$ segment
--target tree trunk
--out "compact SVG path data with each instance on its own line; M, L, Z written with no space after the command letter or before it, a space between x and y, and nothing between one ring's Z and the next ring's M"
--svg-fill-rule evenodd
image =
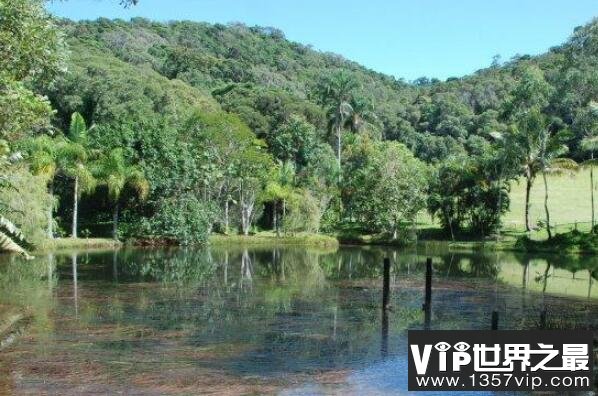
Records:
M590 165L590 170L591 190L591 210L592 220L591 227L592 225L591 232L592 233L594 233L595 220L595 216L594 195L594 188L593 167L593 163L594 155L592 150L591 154L591 158L592 162Z
M338 175L338 180L340 184L341 178L341 156L342 150L341 145L341 141L342 125L339 124L337 127L337 155Z
M499 193L497 205L497 222L495 226L496 228L496 241L498 242L500 239L501 229L502 223L501 219L502 211L502 189L503 170L504 170L501 166L501 172L500 170L498 184L499 189L498 193Z
M241 219L242 231L245 236L247 236L251 225L251 221L255 202L255 194L251 193L249 197L242 193L240 201L241 211Z
M278 218L277 201L276 199L273 203L273 219L274 227L276 234L277 237L280 237L280 228Z
M47 225L47 238L49 239L53 239L53 220L54 202L53 187L53 183L51 180L49 183L48 190L51 200L50 204L48 208L47 217L48 224Z
M228 234L229 230L229 200L228 195L225 201L225 207L224 214L225 218L224 231L225 234Z
M113 233L113 238L115 241L118 240L118 230L119 210L119 205L117 202L114 207L113 218L113 230L112 235Z
M286 199L283 199L282 204L282 216L280 220L279 219L280 226L282 226L284 225L284 221L286 217ZM283 230L283 232L284 232L286 233L287 232Z
M525 223L526 231L529 232L531 231L530 221L529 217L530 203L530 195L532 184L532 179L530 174L526 172L526 185L525 206Z
M446 210L446 208L443 208L444 216L449 227L449 229L451 236L451 240L454 241L455 241L455 237L453 227L453 222L451 218Z
M77 238L77 227L78 209L79 187L79 182L78 177L75 177L74 184L74 199L73 208L72 229L72 233L71 237L73 238Z
M552 235L550 225L550 217L548 205L548 186L547 182L546 173L542 172L545 190L544 205L546 217L546 227L548 235L548 239L552 239Z

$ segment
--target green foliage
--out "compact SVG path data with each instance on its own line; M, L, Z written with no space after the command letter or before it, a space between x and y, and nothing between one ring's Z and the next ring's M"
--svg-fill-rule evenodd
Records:
M352 154L347 160L349 164L348 193L345 198L348 215L356 219L358 223L367 229L392 234L395 239L399 230L413 223L418 212L425 208L428 182L428 172L425 164L415 158L411 152L402 144L395 142L372 142L367 139L361 139L355 146L350 148Z
M470 76L444 81L420 79L411 84L368 70L335 54L325 54L286 40L278 29L188 22L158 23L139 18L131 20L60 21L71 50L67 73L62 73L65 53L61 33L47 16L40 0L0 1L0 138L6 147L4 168L9 169L12 149L24 149L32 173L47 177L59 198L58 213L62 226L71 214L76 218L78 198L82 197L82 215L87 223L105 222L112 211L116 229L120 203L125 230L132 230L141 222L149 234L189 243L203 242L213 225L227 232L229 227L247 233L257 224L264 226L269 215L288 232L332 230L343 220L374 231L393 233L413 221L429 193L428 208L453 233L466 229L486 235L500 226L500 217L508 206L508 181L524 173L532 183L537 174L565 167L562 157L584 155L596 130L595 108L598 30L596 21L576 30L568 42L540 57L520 57L479 71ZM121 199L128 185L144 200ZM95 192L92 203L81 192L92 192L98 181L103 187ZM55 132L56 137L34 137L45 131Z
M117 148L112 150L106 155L100 158L95 164L95 171L102 183L106 185L110 199L114 202L118 202L125 187L129 187L136 192L139 198L144 199L147 197L149 190L149 184L144 175L141 169L133 165L127 163L122 149Z
M308 190L299 190L290 195L286 200L287 212L284 218L283 228L286 232L295 233L299 232L316 233L320 230L321 220L322 215L321 208L318 201L314 198Z
M44 0L1 0L0 5L0 139L14 141L50 128L50 118L53 114L49 101L42 95L33 91L31 86L35 84L49 84L59 72L64 71L64 59L66 52L62 33L44 9Z
M6 176L10 184L10 187L0 188L0 207L4 216L18 227L21 231L32 244L36 245L41 243L45 237L44 230L47 224L47 220L46 211L52 202L52 198L47 192L46 184L47 180L44 175L36 176L32 175L24 165L11 166L11 172Z
M63 40L63 34L55 25L54 21L45 10L45 2L41 0L1 0L0 5L0 78L15 81L22 81L29 78L33 78L37 80L49 81L58 73L64 69L64 57L66 52Z
M315 127L300 116L292 115L289 120L282 124L275 134L267 139L270 150L275 157L283 162L292 162L300 170L318 160L318 158L314 156L316 147L318 143L317 134Z
M47 98L33 92L25 87L23 83L4 79L0 74L0 138L13 142L46 130L49 130L51 126L51 118L54 113Z
M444 229L454 238L461 232L468 229L473 234L485 236L496 230L500 223L500 216L506 212L509 206L508 185L501 183L492 183L497 177L494 167L488 167L484 160L468 157L451 157L437 166L431 180L428 204L428 209L431 214L439 219Z
M150 235L154 235L159 238L169 238L183 245L194 244L202 244L206 242L211 230L214 219L215 221L214 209L207 205L195 196L187 193L161 202L156 213L152 218L150 222L151 229L146 231Z

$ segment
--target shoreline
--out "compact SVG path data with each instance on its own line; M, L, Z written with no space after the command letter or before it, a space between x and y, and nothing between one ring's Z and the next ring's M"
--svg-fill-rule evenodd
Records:
M232 245L249 246L281 245L292 246L332 247L347 246L362 246L407 248L414 245L414 242L406 243L399 240L387 240L383 238L373 238L367 235L353 236L349 238L337 235L303 233L292 235L285 235L277 236L271 232L262 232L260 233L246 236L242 235L234 235L212 234L208 239L207 245L218 246L228 246ZM598 253L596 249L582 248L576 244L568 246L529 239L524 240L510 239L479 241L481 240L460 240L454 241L445 239L424 238L418 239L417 243L443 243L448 245L449 249L457 251L487 250L494 251L505 251L531 253L590 255ZM47 240L32 250L31 254L36 254L61 251L73 249L113 249L128 246L144 246L134 243L117 241L107 238L57 238L52 240ZM159 245L153 247L174 246L171 244Z

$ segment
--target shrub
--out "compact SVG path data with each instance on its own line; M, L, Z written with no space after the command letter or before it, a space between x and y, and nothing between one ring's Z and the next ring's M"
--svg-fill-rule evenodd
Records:
M202 244L206 242L216 215L216 211L211 207L206 204L190 193L187 193L161 202L157 211L151 220L152 234L174 239L179 243L183 245L198 244Z

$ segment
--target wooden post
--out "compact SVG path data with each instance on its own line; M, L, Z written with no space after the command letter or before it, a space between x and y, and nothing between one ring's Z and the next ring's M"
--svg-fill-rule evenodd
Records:
M431 307L432 285L432 258L427 258L426 263L425 293L425 301L423 306L425 317L424 327L427 331L430 329L431 317Z
M383 358L386 358L388 354L388 342L389 322L388 313L390 293L390 262L389 258L385 258L383 265L383 287L382 310L382 317L381 340L381 354Z
M384 259L383 278L383 291L382 308L385 312L389 308L389 304L390 290L389 291L390 283L390 261L389 257Z
M389 325L388 310L382 310L382 317L381 340L381 352L382 358L386 358L388 355L388 343Z
M492 313L492 317L491 330L496 330L498 329L499 315L498 311L494 310Z
M541 329L545 329L546 327L546 323L547 313L546 309L543 309L540 314L540 327Z

